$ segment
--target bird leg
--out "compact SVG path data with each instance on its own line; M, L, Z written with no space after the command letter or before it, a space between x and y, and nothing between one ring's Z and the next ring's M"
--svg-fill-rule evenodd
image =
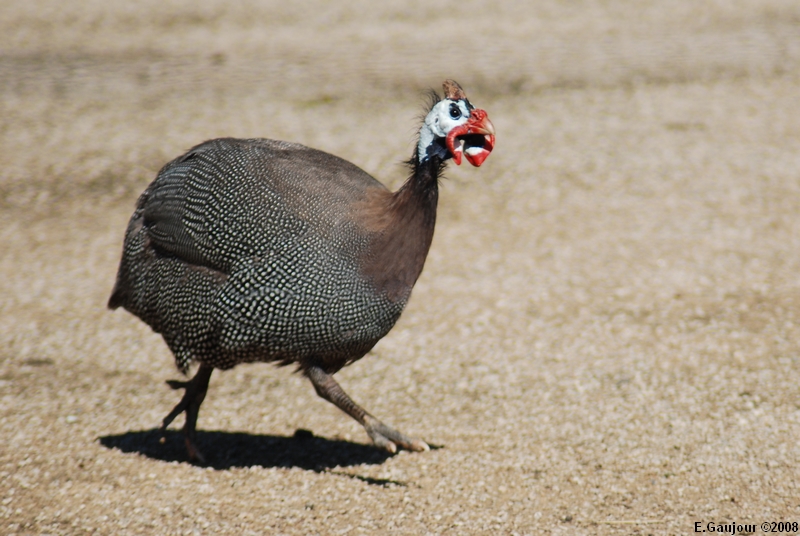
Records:
M368 413L348 396L332 376L317 366L306 366L304 370L305 375L310 379L318 395L332 403L356 420L363 426L375 445L393 454L397 451L398 447L412 451L424 451L429 450L429 446L422 440L409 437L384 424L379 420Z
M202 364L195 376L190 381L182 381L170 380L166 382L172 389L185 389L185 393L181 400L167 416L163 419L161 427L162 434L168 426L180 413L186 412L183 430L185 443L190 460L202 464L206 463L204 457L195 445L196 425L200 407L206 395L210 378L213 371L213 367Z

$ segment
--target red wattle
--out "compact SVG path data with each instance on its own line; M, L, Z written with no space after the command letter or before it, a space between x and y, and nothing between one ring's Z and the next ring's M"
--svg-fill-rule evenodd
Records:
M453 128L448 134L446 138L446 145L451 154L456 165L461 165L462 150L460 142L456 137L467 134L469 130L467 125L462 125Z
M469 120L465 124L453 128L448 134L446 138L446 145L451 154L454 161L459 166L462 160L462 155L465 155L467 159L473 166L478 167L485 161L493 149L495 141L494 127L484 110L476 108L472 110ZM475 146L462 146L462 140L457 138L468 135L483 135L484 139L484 143L481 147Z
M490 151L481 148L481 152L475 154L465 153L466 158L472 165L479 168L482 164L490 154Z

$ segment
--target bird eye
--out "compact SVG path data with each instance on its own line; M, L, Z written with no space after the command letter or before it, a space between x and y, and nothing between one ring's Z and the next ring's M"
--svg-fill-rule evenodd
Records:
M457 119L461 117L461 111L456 103L452 103L449 110L450 116L453 119Z

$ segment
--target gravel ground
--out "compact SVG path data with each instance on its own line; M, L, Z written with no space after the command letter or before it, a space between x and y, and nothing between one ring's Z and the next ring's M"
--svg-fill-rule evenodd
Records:
M643 3L622 0L501 4L405 2L400 8L353 1L347 8L321 2L85 2L69 8L54 0L33 0L0 6L0 534L688 534L726 523L751 524L800 521L800 217L800 6L796 1ZM138 194L165 162L203 139L222 136L267 137L301 142L345 157L395 188L404 178L400 162L411 155L423 91L450 76L460 81L473 102L487 110L498 131L497 148L481 169L451 167L442 188L439 223L427 266L400 323L367 357L336 375L346 390L381 420L441 447L425 453L387 455L371 447L361 427L316 395L308 382L289 370L254 364L215 374L199 422L199 445L210 458L207 468L188 464L177 426L160 445L156 427L180 396L162 382L180 377L162 340L129 313L106 311L126 223Z

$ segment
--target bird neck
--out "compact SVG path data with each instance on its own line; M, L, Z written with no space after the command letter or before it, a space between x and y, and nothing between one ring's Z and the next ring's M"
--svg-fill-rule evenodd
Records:
M436 208L438 200L438 190L439 178L444 167L444 161L438 156L433 156L420 161L416 155L408 163L411 170L410 176L398 190L392 194L392 199L390 211L397 216L409 213L416 214L420 212L430 212L431 226L435 223Z
M416 156L410 162L413 172L403 185L395 192L387 195L380 203L380 229L376 234L371 249L369 261L364 272L373 282L379 291L384 293L391 301L403 301L407 299L423 268L433 237L438 199L438 181L443 165L442 160L435 156L420 163Z

